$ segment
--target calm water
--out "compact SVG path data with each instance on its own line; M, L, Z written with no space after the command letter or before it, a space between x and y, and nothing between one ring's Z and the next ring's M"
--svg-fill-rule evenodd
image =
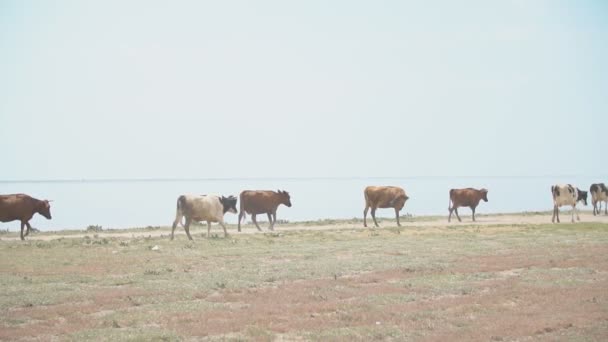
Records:
M502 178L479 178L417 177L412 178L318 179L220 180L158 181L107 181L0 183L0 194L26 193L40 199L51 199L53 220L48 221L37 213L32 220L32 226L42 230L81 229L93 224L109 228L119 228L164 225L170 225L174 218L177 197L181 194L203 194L238 195L242 190L251 189L287 190L291 193L293 206L289 208L283 206L279 207L277 218L292 221L332 218L346 218L361 217L364 206L363 189L368 185L395 185L404 187L410 198L402 212L417 215L439 214L447 215L449 189L464 187L489 188L488 203L481 203L477 213L491 213L548 210L552 207L550 185L557 183L571 183L586 191L592 183L608 181L600 177L570 177L566 178L542 177ZM20 226L18 222L0 223L0 229L16 230ZM392 209L378 210L378 217L393 217ZM238 216L226 213L226 222L235 224ZM469 216L470 211L465 209L462 213Z

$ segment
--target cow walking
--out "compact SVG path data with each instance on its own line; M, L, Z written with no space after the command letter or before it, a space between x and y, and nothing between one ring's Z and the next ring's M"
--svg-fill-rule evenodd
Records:
M583 202L586 207L587 203L587 192L579 189L569 184L565 185L553 185L551 188L554 206L553 210L552 223L555 223L555 219L557 218L557 222L560 223L559 214L559 207L566 205L572 206L572 222L575 223L574 216L576 213L577 220L580 221L580 217L576 208L576 204L580 201Z
M364 227L367 227L366 219L368 211L371 207L371 215L375 225L375 227L379 227L375 217L376 208L394 208L396 217L397 225L400 226L399 215L400 210L402 209L409 198L402 188L394 186L367 186L364 191L365 202L364 217Z
M226 212L237 213L236 208L237 199L233 196L228 197L211 195L181 195L177 201L176 216L172 226L171 239L174 240L174 231L176 227L182 220L185 216L185 224L182 224L189 239L192 240L189 230L190 224L194 221L198 222L203 221L207 221L208 232L207 236L210 237L211 222L218 222L222 227L224 231L224 236L227 237L228 235L224 222L224 215Z
M23 241L26 235L27 236L32 228L29 221L36 212L48 219L51 219L50 205L48 200L39 200L28 195L24 194L12 194L8 195L0 195L0 222L8 222L17 220L21 220L21 228L20 237ZM27 229L24 235L24 229L27 225Z
M593 214L601 215L601 202L605 202L605 214L608 214L608 189L604 183L598 183L596 184L592 184L590 188L591 198L592 196Z
M269 230L274 230L274 226L276 222L276 214L278 206L282 204L288 207L292 206L290 199L290 194L286 191L276 190L278 191L260 190L255 191L249 190L245 190L240 193L240 209L238 219L238 231L241 232L241 221L246 215L246 213L250 214L253 222L259 231L262 231L257 222L256 217L257 214L267 214L269 222Z
M468 188L464 189L451 189L449 193L449 200L448 207L449 213L448 222L450 222L453 211L460 222L461 222L457 209L460 207L470 207L472 211L472 220L475 221L475 210L479 203L482 199L486 202L488 202L487 196L488 190L484 188L478 190L473 188Z

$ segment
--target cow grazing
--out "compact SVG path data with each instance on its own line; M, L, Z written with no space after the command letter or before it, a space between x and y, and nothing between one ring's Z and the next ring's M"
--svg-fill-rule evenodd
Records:
M576 207L576 203L580 201L587 205L587 192L579 189L569 184L566 185L555 185L551 187L552 194L554 206L553 211L552 221L554 224L556 217L558 223L560 222L559 215L559 207L564 205L568 205L572 206L572 222L575 223L574 216L576 212L577 220L581 221Z
M48 200L39 200L24 194L11 194L9 195L0 195L0 222L8 222L17 220L21 220L21 232L20 234L21 240L24 240L24 236L27 236L32 228L29 221L36 212L48 219L51 219L50 205ZM27 230L24 235L24 227L27 226Z
M233 196L228 197L211 195L183 195L178 198L177 202L176 217L172 225L171 240L174 240L174 231L178 223L185 217L185 224L182 224L189 239L192 240L189 230L190 224L194 221L207 221L208 232L207 236L210 237L211 222L217 222L222 226L226 238L228 236L224 222L224 215L226 212L237 213L236 207L237 199Z
M367 227L366 218L369 209L371 208L371 215L376 227L379 227L375 217L376 208L394 208L396 217L397 225L400 226L399 215L400 210L402 209L409 198L402 188L394 186L367 186L364 191L365 202L364 217L364 227Z
M598 183L596 184L592 184L590 188L591 198L592 196L593 214L597 215L601 214L601 202L605 202L605 214L608 214L608 189L604 183Z
M282 204L288 207L292 206L290 199L290 194L286 191L276 190L278 191L260 190L256 191L248 190L240 192L240 210L238 220L238 231L241 232L241 221L246 215L246 213L250 214L254 223L259 231L262 231L256 220L256 215L266 213L269 221L269 229L274 231L274 226L276 222L276 212L279 205Z
M461 222L457 209L460 207L470 207L472 211L472 220L475 221L475 210L479 203L482 199L486 202L488 202L487 196L488 190L484 188L478 190L473 188L468 188L464 189L451 189L449 193L449 202L448 207L449 213L448 222L450 222L453 211L460 222Z

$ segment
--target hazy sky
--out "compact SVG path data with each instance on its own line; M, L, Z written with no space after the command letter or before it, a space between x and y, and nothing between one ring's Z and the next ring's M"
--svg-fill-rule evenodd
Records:
M608 81L608 2L604 1L103 1L4 1L0 1L0 180L77 178L377 176L459 175L607 175Z

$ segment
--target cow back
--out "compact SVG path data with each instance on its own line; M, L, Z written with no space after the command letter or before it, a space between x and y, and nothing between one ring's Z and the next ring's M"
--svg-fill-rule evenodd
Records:
M593 201L604 201L608 199L608 189L604 183L599 183L595 184L591 184L590 191L592 198Z
M240 208L249 214L259 214L272 212L276 210L280 203L280 195L274 191L266 190L246 190L241 192L240 197Z
M37 206L40 201L25 194L12 194L8 195L0 195L0 221L4 222L8 222L16 220L22 220L27 221L32 218L32 217L37 210Z
M594 184L591 184L591 187L589 188L589 192L591 192L591 196L594 198L605 198L608 194L608 189L604 183L598 183Z
M450 199L453 204L453 207L474 207L478 206L479 202L483 198L483 194L481 190L476 189L472 188L467 188L463 189L450 189Z
M364 194L367 206L375 208L393 208L402 209L408 198L404 189L394 186L369 186L364 189Z
M184 195L179 198L182 212L186 217L191 219L194 221L204 221L217 222L223 219L223 206L220 201L218 196L214 195Z
M570 184L557 184L552 187L552 192L554 203L554 205L560 206L565 205L575 205L578 198L578 192L576 188Z

